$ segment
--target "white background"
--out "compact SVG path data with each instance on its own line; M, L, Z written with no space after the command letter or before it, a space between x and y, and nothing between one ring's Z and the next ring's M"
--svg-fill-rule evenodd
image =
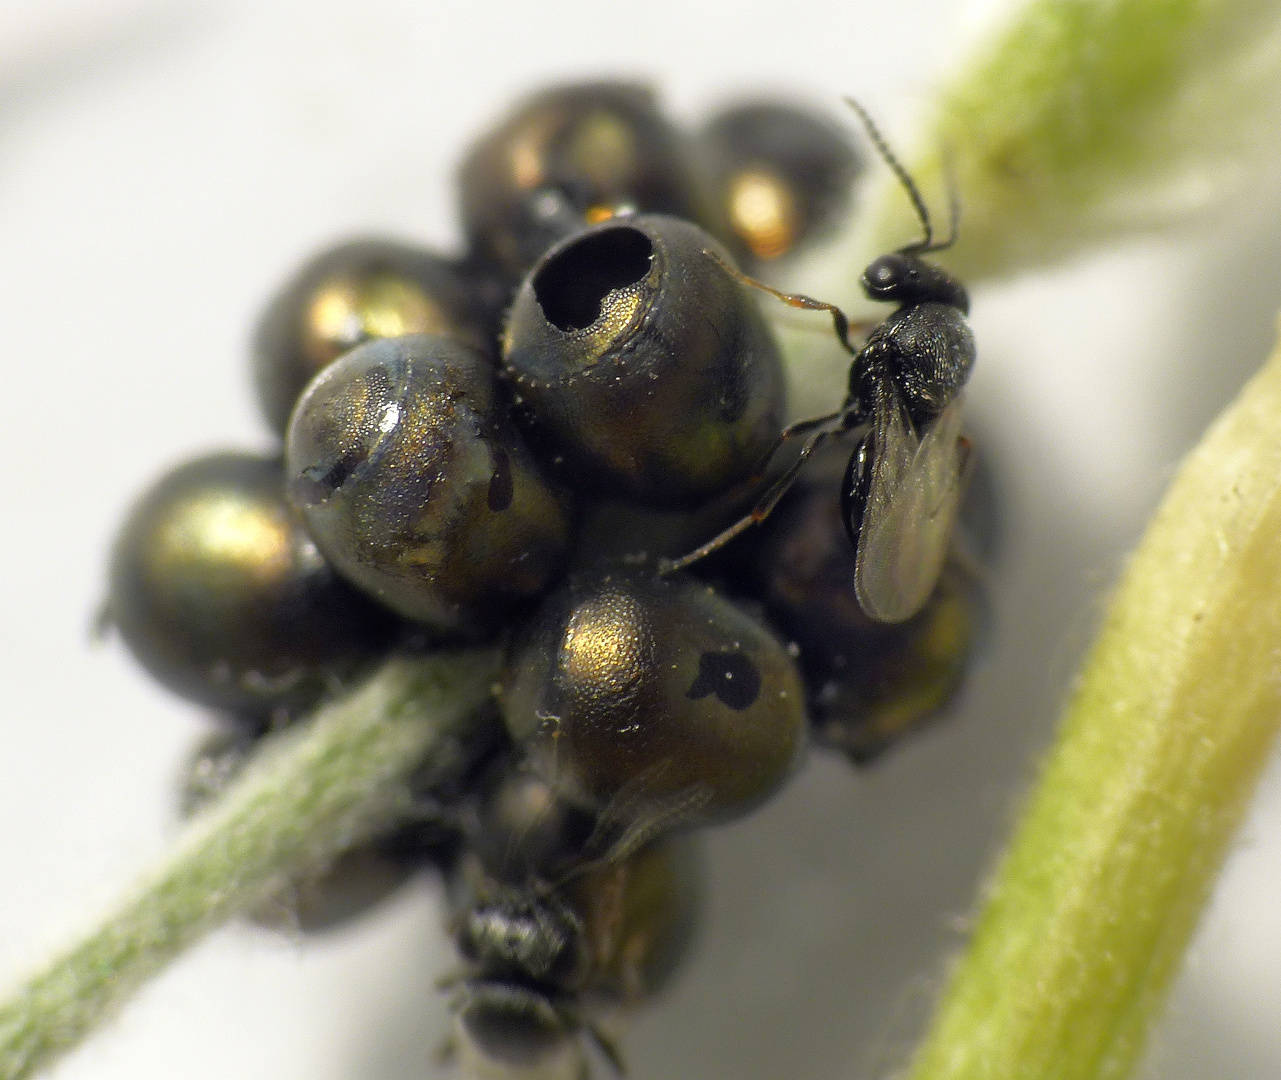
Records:
M115 894L172 836L171 791L175 769L204 726L198 713L150 685L118 646L95 650L87 640L111 536L131 496L178 460L216 446L268 447L246 380L245 340L260 302L311 249L351 231L378 229L453 246L452 168L463 146L520 91L550 79L589 74L653 76L676 114L691 122L737 91L779 87L833 105L854 92L899 133L973 25L978 10L945 0L811 4L770 2L528 3L154 3L9 0L0 11L0 460L5 464L0 509L0 680L4 701L0 780L0 976L13 977ZM995 594L996 630L958 714L864 775L819 755L774 805L710 837L711 909L698 953L667 1001L645 1015L626 1043L636 1079L795 1080L882 1077L901 1061L963 928L982 868L1006 827L1108 585L1184 449L1267 352L1281 295L1281 239L1274 209L1252 197L1213 222L976 295L973 321L980 348L971 411L1004 488L1009 544ZM55 1070L60 1080L167 1078L270 1080L408 1080L436 1075L431 1054L448 1021L433 979L451 963L426 879L348 934L297 943L239 928L219 933L141 995L114 1025ZM1274 764L1156 1041L1152 1075L1167 1080L1275 1080L1281 1073L1281 772Z

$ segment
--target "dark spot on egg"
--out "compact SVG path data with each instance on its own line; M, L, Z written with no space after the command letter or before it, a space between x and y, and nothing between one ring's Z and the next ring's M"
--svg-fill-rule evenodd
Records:
M748 709L758 698L761 686L761 678L754 664L746 655L736 652L705 652L700 657L698 674L686 695L689 700L698 700L713 694L726 706L737 711Z

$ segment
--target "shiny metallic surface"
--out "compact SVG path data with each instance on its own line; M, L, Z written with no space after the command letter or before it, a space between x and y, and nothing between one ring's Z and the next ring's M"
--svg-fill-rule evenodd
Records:
M514 280L518 280L553 243L589 223L601 221L623 210L666 213L706 221L709 205L696 185L684 139L659 111L653 90L641 83L599 82L554 87L525 99L494 129L471 146L458 173L464 230L475 250L501 267Z
M596 570L576 576L544 603L511 653L500 703L511 734L526 749L532 767L566 798L641 820L653 814L683 824L728 820L746 812L774 793L791 773L805 740L806 714L801 677L782 643L756 619L707 587L683 575L660 577L644 566Z
M980 591L973 573L955 559L948 560L932 594L920 612L905 622L890 624L874 620L862 611L854 586L856 554L846 538L833 483L813 483L797 491L775 512L754 560L768 615L800 646L799 660L809 691L811 716L820 738L858 762L868 761L901 740L943 709L959 691L968 670L983 611Z
M502 357L538 438L564 459L566 475L573 484L659 506L693 506L748 476L780 431L784 409L784 384L777 346L753 295L705 252L729 257L710 235L691 223L666 216L640 215L594 227L549 251L521 287L509 315Z
M389 240L367 238L343 242L314 255L275 296L260 318L253 345L253 372L260 405L271 427L283 435L296 400L313 377L345 352L369 339L425 333L452 337L480 349L488 349L487 314L474 295L466 274L452 261L422 249Z
M516 605L539 594L564 562L570 531L565 502L546 482L510 422L495 387L493 366L481 353L443 337L412 336L369 341L330 366L311 384L296 408L287 439L286 464L292 498L320 547L344 576L388 607L440 634L473 634L487 632Z
M775 259L789 252L801 238L803 225L801 212L795 194L785 178L769 168L757 165L740 169L729 179L725 193L728 216L733 231L755 258L763 260Z
M309 245L371 228L447 241L457 226L448 174L470 140L520 92L580 72L645 72L682 116L704 116L734 88L793 88L840 118L842 93L861 94L905 152L943 66L951 69L993 5L919 2L807 12L785 4L670 5L618 18L598 5L365 3L201 5L15 0L3 8L7 74L2 320L11 355L49 359L9 364L5 455L10 496L5 555L7 742L0 763L8 864L0 963L16 979L53 943L172 837L162 793L198 719L119 656L89 647L83 629L100 600L107 546L132 496L200 446L254 446L263 436L245 389L244 338L264 298ZM908 740L864 779L825 753L760 814L710 834L712 911L689 977L627 1037L630 1076L735 1080L892 1076L916 1040L944 966L964 940L963 922L1044 747L1104 594L1182 454L1273 347L1281 285L1281 221L1266 183L1193 232L1146 237L1050 271L982 288L973 322L985 356L967 393L967 425L980 420L1004 480L1005 557L991 586L1000 624L954 718ZM432 979L452 963L428 889L413 889L351 934L306 944L236 931L218 934L140 996L113 1030L58 1066L58 1080L443 1080L456 1074L432 1057L451 1020ZM1163 1080L1274 1080L1281 1075L1281 757L1275 757L1154 1043L1150 1074ZM843 372L833 364L812 412L839 400ZM48 437L52 378L59 434Z
M695 836L677 836L655 843L626 858L594 870L568 883L564 891L567 902L581 917L592 973L586 994L598 1003L630 1008L659 993L671 980L694 945L704 897L704 868L702 848Z
M134 505L117 536L110 565L106 618L143 666L160 682L191 700L218 709L255 716L302 708L355 674L388 645L395 620L337 577L286 502L279 460L225 452L194 460L166 475Z
M696 143L700 164L708 177L711 190L730 228L732 250L744 262L767 262L783 257L831 231L848 209L852 185L862 167L862 156L844 129L822 113L781 102L764 100L739 103L717 114L699 134Z

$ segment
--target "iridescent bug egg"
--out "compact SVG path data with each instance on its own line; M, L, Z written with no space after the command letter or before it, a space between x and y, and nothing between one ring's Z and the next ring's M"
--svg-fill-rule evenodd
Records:
M695 836L675 836L650 845L625 858L599 867L569 882L564 891L567 903L578 913L582 923L592 973L584 993L600 1003L632 1007L657 994L667 985L692 949L704 901L702 852Z
M754 487L742 485L727 490L692 508L661 508L615 498L599 498L585 503L570 563L575 570L600 564L644 557L654 560L679 558L698 547L749 512L760 494Z
M570 536L566 505L544 479L507 417L495 385L493 366L478 352L442 337L415 336L371 341L344 356L320 374L300 399L288 432L286 458L291 494L317 543L342 574L385 605L441 634L487 631L518 604L539 594L561 567Z
M167 474L133 506L117 537L111 557L106 618L150 675L182 696L212 708L256 717L305 707L353 675L388 645L396 621L336 576L286 501L280 461L246 454L220 453L196 459Z
M503 347L503 361L540 442L563 461L565 477L575 486L660 506L693 506L748 476L779 433L784 411L784 377L775 342L752 294L726 270L727 254L706 232L687 222L664 216L638 216L609 222L575 236L549 251L522 285L509 316Z
M755 561L764 601L771 617L797 644L809 691L811 716L819 736L858 763L870 760L939 713L959 691L968 669L982 613L981 596L972 575L956 560L949 561L924 609L903 623L890 624L873 620L863 612L853 588L855 555L841 521L835 483L819 483L795 491L770 520Z
M804 742L806 719L801 679L784 645L754 617L699 582L681 575L661 577L646 567L593 570L576 576L545 601L510 655L501 700L504 718L515 741L526 750L531 766L562 796L620 819L684 825L727 820L747 812L774 793L790 775Z
M450 260L424 250L388 240L362 239L341 243L317 254L276 294L259 321L253 345L253 373L261 407L271 427L283 435L297 397L316 374L346 352L369 339L431 333L451 337L484 351L490 348L486 308L477 301L468 276Z
M694 182L683 137L659 111L652 91L644 85L621 82L596 82L552 88L526 99L497 127L473 144L458 173L464 229L476 253L494 262L517 281L552 244L580 228L625 211L657 212L701 220L704 201Z
M746 261L767 262L792 253L823 234L839 221L849 202L850 189L863 163L853 143L838 125L811 110L773 101L752 101L733 106L714 117L698 136L697 147L714 196L728 224L735 253Z

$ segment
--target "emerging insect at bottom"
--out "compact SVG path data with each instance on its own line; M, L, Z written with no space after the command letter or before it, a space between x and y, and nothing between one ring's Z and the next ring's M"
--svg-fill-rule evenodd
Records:
M581 846L574 814L559 813L552 789L527 773L509 770L491 791L480 811L479 828L493 841L486 857L479 848L466 855L451 877L454 935L466 966L452 978L455 1025L451 1048L468 1076L587 1076L584 1042L595 1047L617 1074L624 1068L611 1031L614 1022L662 988L689 951L701 904L701 877L694 840L687 836L670 837L623 855L614 847L602 858L578 863L555 883L529 868L529 858L537 851L556 859ZM553 821L559 844L549 835L526 841Z

